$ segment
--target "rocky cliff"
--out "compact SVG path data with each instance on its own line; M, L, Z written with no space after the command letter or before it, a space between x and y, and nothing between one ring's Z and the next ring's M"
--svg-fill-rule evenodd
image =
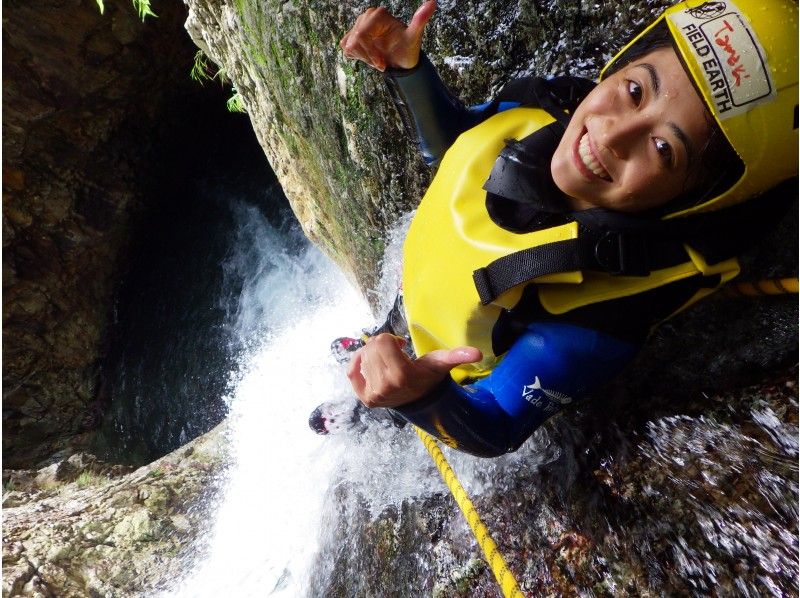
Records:
M153 187L165 178L162 142L174 126L177 99L198 93L199 87L188 77L195 49L182 29L186 9L175 2L156 7L158 18L142 23L128 0L106 1L103 16L94 0L46 0L42 2L6 2L3 11L3 596L136 596L177 575L198 552L197 538L207 530L206 504L211 509L225 456L222 428L165 458L139 469L101 461L84 452L111 396L100 367L108 351L108 332L113 323L115 289L125 271L127 252L153 197L169 202L171 198Z
M3 596L53 596L66 597L105 596L123 597L145 595L174 582L203 554L204 537L210 530L214 505L226 462L225 423L178 450L141 468L104 464L89 454L79 453L38 470L5 470L3 474Z

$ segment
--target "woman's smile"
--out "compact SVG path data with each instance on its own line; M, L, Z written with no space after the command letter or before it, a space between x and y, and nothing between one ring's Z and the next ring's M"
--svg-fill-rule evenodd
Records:
M579 139L573 146L573 156L577 168L588 179L599 179L607 181L611 181L611 177L594 147L588 131L585 131Z

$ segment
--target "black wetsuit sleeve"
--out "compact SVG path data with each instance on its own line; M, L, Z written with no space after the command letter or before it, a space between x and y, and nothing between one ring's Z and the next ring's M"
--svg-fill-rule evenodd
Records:
M438 164L445 152L461 133L474 126L489 116L480 109L469 109L445 86L433 65L424 53L421 53L418 65L411 69L388 69L385 74L385 79L403 121L410 134L416 137L422 155L428 165L433 166Z

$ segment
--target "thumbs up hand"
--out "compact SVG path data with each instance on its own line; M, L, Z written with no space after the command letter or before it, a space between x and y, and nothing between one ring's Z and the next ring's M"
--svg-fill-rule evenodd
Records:
M370 339L367 344L356 352L348 368L347 374L355 392L364 405L370 408L377 407L396 407L419 399L435 388L455 366L479 361L482 357L480 350L473 347L461 347L450 350L439 350L428 353L415 360L410 359L402 349L405 341L390 334L382 334Z
M436 0L428 0L419 7L407 26L388 12L384 7L368 9L358 17L354 25L341 40L340 45L346 57L360 60L382 72L389 68L399 68L406 69L414 67L418 62L424 29L436 9Z

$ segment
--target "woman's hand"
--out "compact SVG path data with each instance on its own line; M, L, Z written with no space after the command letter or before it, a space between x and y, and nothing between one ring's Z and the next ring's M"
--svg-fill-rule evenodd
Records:
M363 404L369 408L380 407L397 407L421 398L436 387L454 367L463 364L477 362L483 357L479 349L472 347L461 347L451 350L436 350L415 360L410 359L402 349L405 344L404 340L389 334L381 334L370 339L367 344L356 352L348 368L347 374L355 392Z
M390 14L384 7L368 9L358 17L352 28L345 34L340 43L346 57L360 60L382 72L388 67L408 69L417 65L425 26L436 9L436 0L429 0L418 8L408 26Z

